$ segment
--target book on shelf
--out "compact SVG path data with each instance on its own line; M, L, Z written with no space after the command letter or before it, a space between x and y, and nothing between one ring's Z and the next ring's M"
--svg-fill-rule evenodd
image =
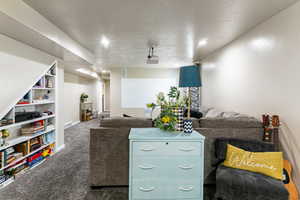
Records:
M6 154L8 155L15 152L15 149L12 147L8 147L10 148L5 149Z
M4 176L3 180L2 178L3 182L1 183L0 184L0 188L2 188L11 183L14 181L14 177L13 176L5 175Z
M39 148L43 145L43 140L44 142L43 136L39 136L30 140L30 151L34 151Z
M24 142L15 146L16 151L22 153L23 156L27 155L29 152L29 147L28 142Z
M0 177L0 185L6 181L6 175L5 174L1 174Z
M31 135L41 132L45 130L45 121L43 120L39 120L41 121L34 122L33 124L23 128L21 128L21 135Z
M4 167L5 163L5 153L3 150L1 153L0 151L1 159L1 168ZM1 172L1 171L0 170L0 172Z
M27 160L25 159L22 160L16 163L12 166L7 169L6 168L6 172L10 173L9 174L14 176L15 175L22 171L22 170L27 168Z

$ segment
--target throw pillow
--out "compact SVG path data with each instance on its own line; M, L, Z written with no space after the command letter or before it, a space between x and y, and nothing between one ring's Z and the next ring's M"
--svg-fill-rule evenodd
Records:
M206 115L204 116L207 118L215 118L222 117L223 113L224 112L221 112L215 109L210 109Z
M224 118L233 118L238 116L239 114L240 113L232 112L224 112L222 116Z
M258 153L246 151L244 150L228 144L227 146L227 150L226 159L223 164L224 166L239 169L245 170L253 172L259 173L281 180L283 179L282 172L283 174L283 157L282 152L258 152Z
M199 110L203 115L204 117L208 112L210 110L214 108L211 107L201 106Z
M195 110L191 110L190 113L191 117L194 118L195 118L199 119L203 117L203 114L200 112ZM184 117L187 117L188 110L186 108L184 112Z

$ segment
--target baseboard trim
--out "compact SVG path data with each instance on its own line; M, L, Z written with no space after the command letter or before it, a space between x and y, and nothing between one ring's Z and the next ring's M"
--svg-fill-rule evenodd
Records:
M67 129L80 123L80 121L73 122L71 121L69 122L67 122L64 127L64 129Z
M72 126L74 126L80 123L80 121L75 121L77 122L74 122L73 121Z
M56 152L54 153L57 153L61 151L65 148L65 144L62 145L56 148Z
M70 122L65 123L64 128L65 129L66 129L72 126L72 121L68 121Z

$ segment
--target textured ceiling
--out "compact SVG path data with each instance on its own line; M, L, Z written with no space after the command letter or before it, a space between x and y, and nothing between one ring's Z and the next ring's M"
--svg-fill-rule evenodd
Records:
M149 65L145 65L146 58L148 51L148 41L154 41L159 44L156 53L160 58L160 67L177 67L184 64L191 64L193 60L197 60L220 48L251 28L299 0L87 0L53 0L49 1L33 0L23 0L29 5L56 25L83 46L91 50L96 55L99 68L120 67L156 67ZM103 36L107 37L111 42L109 48L104 48L101 44L101 40ZM197 48L198 41L204 38L208 38L208 45L201 48Z

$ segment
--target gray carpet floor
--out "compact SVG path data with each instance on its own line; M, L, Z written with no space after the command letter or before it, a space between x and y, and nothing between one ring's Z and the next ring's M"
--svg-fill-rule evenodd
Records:
M91 190L88 185L88 164L89 158L88 154L89 150L89 128L99 126L99 121L97 120L82 123L65 130L65 140L66 148L53 156L48 160L35 168L27 172L16 179L15 182L9 185L0 191L0 200L123 200L127 200L128 188L107 188L99 190Z
M17 178L15 182L0 190L0 200L128 200L128 188L103 188L99 190L91 190L88 185L89 165L89 129L92 127L99 127L99 120L93 120L91 121L82 123L65 130L65 140L66 148L62 151L56 154L40 165ZM211 199L208 192L205 199Z

